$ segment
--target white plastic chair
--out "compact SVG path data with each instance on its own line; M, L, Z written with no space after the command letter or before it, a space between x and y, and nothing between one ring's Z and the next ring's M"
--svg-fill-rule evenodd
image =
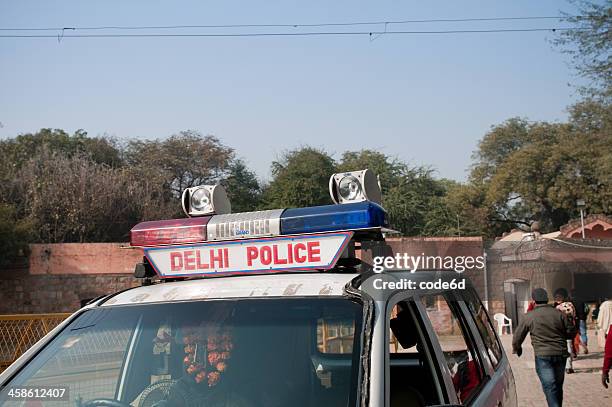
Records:
M498 336L502 336L504 332L504 327L509 327L509 331L511 335L512 333L512 320L502 313L496 313L493 318L497 321L498 327Z

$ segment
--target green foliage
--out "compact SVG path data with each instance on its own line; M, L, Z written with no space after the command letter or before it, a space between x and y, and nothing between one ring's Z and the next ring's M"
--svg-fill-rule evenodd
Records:
M140 175L157 180L163 184L165 189L172 192L178 198L185 188L205 184L214 184L219 182L227 176L231 160L233 156L233 150L225 146L214 136L204 136L194 131L183 131L164 140L133 140L128 143L126 154L127 163L141 170Z
M71 157L77 154L89 156L94 162L108 165L113 167L121 165L122 161L120 149L115 139L102 137L91 137L83 130L78 130L71 136L63 130L46 128L34 133L21 134L14 138L0 141L0 157L4 165L10 165L10 169L17 170L32 157L38 153L43 147L50 151L59 153Z
M330 204L328 181L332 173L365 169L369 169L379 175L383 196L383 205L389 214L392 227L407 235L438 235L448 230L446 226L431 221L434 217L431 212L447 210L446 204L442 199L452 182L446 180L442 181L434 179L431 169L423 167L411 167L400 161L377 151L367 150L345 152L337 164L326 152L309 147L305 147L287 153L272 166L273 179L266 189L264 195L267 208L295 207Z
M506 224L506 228L518 225L528 225L537 219L545 231L555 230L577 216L576 199L586 199L589 213L610 213L612 198L611 182L612 140L610 107L590 100L572 107L570 122L552 124L544 122L530 123L520 119L512 119L492 129L483 139L475 156L476 162L472 169L470 180L474 188L481 186L485 192L483 201L477 204L489 210L487 215L490 222ZM499 232L499 228L488 227L489 231Z
M580 75L589 81L588 85L580 87L584 94L591 97L596 97L609 103L612 96L612 45L610 29L612 22L612 1L606 0L601 4L584 0L572 0L571 2L577 4L579 11L577 16L568 16L567 21L578 28L574 30L562 31L552 42L561 48L564 53L568 54L574 67Z
M61 130L42 129L39 133L22 135L0 142L0 203L10 207L17 226L26 220L32 231L26 237L28 242L83 242L126 241L131 226L142 220L183 217L178 196L186 186L222 181L230 175L233 152L211 136L205 137L193 132L184 132L163 141L131 141L123 148L110 139L88 137L84 131L78 131L72 136ZM245 175L246 168L237 168L238 176Z
M69 157L64 154L43 149L24 164L16 175L21 185L19 197L19 201L26 203L22 209L25 218L30 220L36 232L34 236L36 241L55 243L64 242L109 241L124 241L127 237L127 231L138 220L130 213L137 201L130 199L131 186L129 177L124 176L124 170L116 169L94 162L90 157L83 155L76 155Z
M443 203L439 200L445 194L445 185L433 177L433 171L425 167L410 167L405 163L379 152L368 150L344 153L338 167L340 171L358 170L367 168L372 170L379 175L383 197L383 205L388 212L392 227L406 235L435 235L441 232L440 228L431 224L426 228L427 220L433 210L442 210Z
M28 254L28 244L32 235L32 224L26 219L18 219L16 215L16 211L14 207L8 204L0 203L0 266L4 266L11 263L17 256L23 256Z
M272 173L273 179L263 192L264 208L300 207L331 204L328 189L329 178L335 171L335 161L324 151L309 147L298 149L284 153L278 160L272 163Z
M256 210L261 205L262 193L262 189L254 172L250 171L242 160L237 159L230 164L227 178L222 183L225 187L232 206L232 212L243 212Z
M337 169L338 172L369 169L378 175L383 193L383 197L387 190L398 183L398 181L402 176L410 171L409 167L404 163L396 159L379 152L365 149L365 150L345 152L342 156Z

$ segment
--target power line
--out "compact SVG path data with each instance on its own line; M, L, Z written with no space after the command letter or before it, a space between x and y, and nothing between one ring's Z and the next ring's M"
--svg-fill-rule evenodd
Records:
M386 35L451 34L478 33L507 33L530 32L549 32L579 30L586 30L582 28L573 28L563 27L557 28L553 27L551 28L510 29L458 30L422 31L361 31L339 32L312 32L290 33L277 32L259 33L197 33L175 34L152 33L142 34L71 34L67 35L41 34L0 34L0 38L97 38L114 38L175 37L278 37L287 36L291 37L304 36L363 36Z
M317 27L346 26L381 25L393 25L419 23L436 23L469 22L504 21L539 20L548 20L553 19L562 20L566 20L570 18L580 18L584 16L524 16L522 17L497 17L475 18L435 19L400 20L390 21L368 21L346 22L318 23L292 24L234 24L212 25L174 25L152 26L90 26L78 27L74 26L70 27L23 27L11 28L1 27L0 31L50 31L73 30L136 30L157 29L161 30L170 29L199 29L222 28L294 28Z

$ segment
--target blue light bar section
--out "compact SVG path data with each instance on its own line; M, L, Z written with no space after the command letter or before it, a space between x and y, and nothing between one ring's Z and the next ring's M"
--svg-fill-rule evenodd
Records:
M280 228L282 235L322 232L344 230L364 229L382 227L388 227L387 215L385 210L376 203L366 201L357 203L286 209L282 214Z

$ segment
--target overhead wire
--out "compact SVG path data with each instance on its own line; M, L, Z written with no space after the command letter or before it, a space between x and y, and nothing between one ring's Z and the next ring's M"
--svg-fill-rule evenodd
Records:
M453 34L476 33L507 33L530 32L549 32L579 30L586 30L583 28L561 27L549 27L547 28L505 29L481 29L459 30L439 30L417 31L351 31L301 32L295 33L285 32L217 33L156 33L134 34L65 34L62 29L62 38L115 38L172 37L278 37L287 36L291 37L304 36L322 36L383 35ZM56 34L0 34L0 38L57 38Z
M80 27L76 26L54 27L17 27L13 28L5 27L0 27L0 31L48 31L71 30L140 30L155 29L159 30L174 29L200 29L223 28L293 28L347 26L380 25L394 25L420 23L442 23L465 22L509 21L548 20L554 19L561 20L566 20L572 18L580 18L584 16L522 16L517 17L493 17L471 18L450 18L428 19L394 20L365 21L347 22L315 23L253 24L226 24L204 25L170 25L148 26L84 26Z

